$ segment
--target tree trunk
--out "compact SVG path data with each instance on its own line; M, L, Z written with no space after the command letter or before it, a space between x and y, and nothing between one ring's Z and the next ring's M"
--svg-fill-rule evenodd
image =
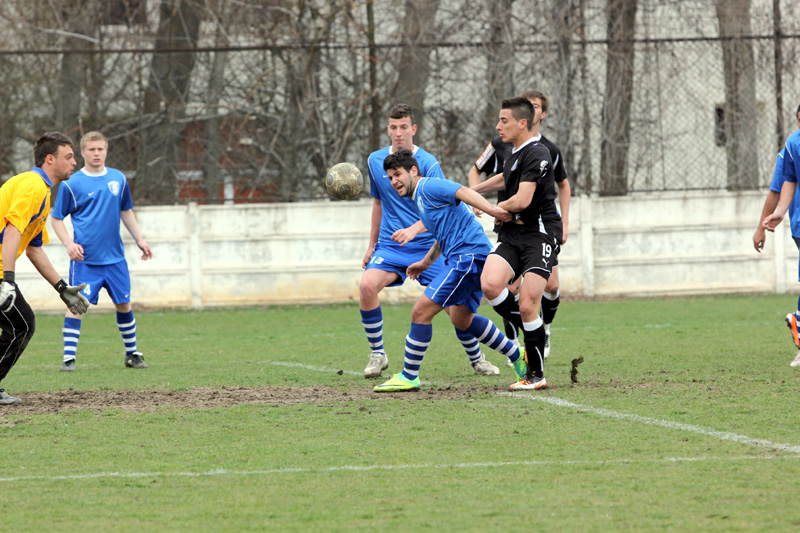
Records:
M434 36L435 26L434 19L440 0L405 0L404 32L402 40L404 44L399 62L397 63L398 77L393 92L395 100L392 104L405 103L411 106L414 112L417 125L421 131L424 118L424 101L430 70L430 55L433 48L421 44L431 41Z
M155 47L147 86L145 90L143 107L144 123L140 125L141 131L140 151L134 193L139 202L147 204L173 204L177 199L177 180L181 158L185 113L190 77L195 61L195 53L191 50L196 47L201 19L199 8L190 0L162 0L160 6L160 20L156 35ZM177 52L166 52L170 49L182 50Z
M603 102L600 180L600 194L604 196L617 196L627 194L628 189L627 176L627 164L630 142L630 129L634 66L634 42L637 0L607 0L607 34L608 44L605 93Z
M743 190L759 188L760 183L758 161L758 143L753 142L753 135L758 123L755 77L754 55L751 41L740 38L752 35L750 20L750 10L751 0L717 0L716 6L723 57L725 88L724 127L726 140L728 190Z
M487 46L487 56L488 90L481 131L493 132L497 123L502 100L517 93L514 83L514 53L512 19L512 12L513 0L487 0L487 12L491 13L489 39ZM523 90L535 89L533 87L527 87Z
M553 4L554 26L558 45L557 50L557 69L554 73L555 91L550 97L550 108L545 123L546 130L554 132L553 136L560 148L566 165L573 161L575 151L571 120L575 104L574 99L576 76L576 70L573 65L574 60L572 52L573 37L577 34L576 24L579 20L573 0L566 2L562 0L556 0ZM567 165L567 171L573 170Z

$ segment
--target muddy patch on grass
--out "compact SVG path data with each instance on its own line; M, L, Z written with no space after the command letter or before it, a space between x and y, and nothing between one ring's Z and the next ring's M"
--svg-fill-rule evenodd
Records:
M23 404L0 406L0 416L15 414L42 414L78 410L101 411L112 409L135 412L144 412L166 409L231 407L241 405L264 405L279 406L304 403L332 405L368 400L436 401L464 399L498 392L503 387L424 388L420 391L388 394L373 392L370 387L363 387L347 389L320 386L308 387L207 387L173 391L155 390L128 391L124 390L57 391L41 393L28 393L18 394Z

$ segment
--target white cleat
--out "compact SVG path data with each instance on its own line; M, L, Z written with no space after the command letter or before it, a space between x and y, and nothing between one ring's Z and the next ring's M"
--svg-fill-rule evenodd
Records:
M364 371L364 378L380 378L382 371L388 369L388 358L386 354L382 352L372 352L369 357L369 361Z
M500 371L498 367L495 366L489 362L485 358L485 356L482 352L481 355L480 360L472 364L473 370L476 375L487 376L492 376L499 375Z
M794 359L790 364L789 366L792 367L796 367L800 366L800 352L798 352L798 353Z

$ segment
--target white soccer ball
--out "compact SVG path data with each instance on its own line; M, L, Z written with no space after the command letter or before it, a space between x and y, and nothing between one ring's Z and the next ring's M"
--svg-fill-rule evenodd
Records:
M325 183L328 193L334 198L342 200L349 200L358 196L362 189L363 185L363 179L361 171L354 165L350 163L344 162L335 165L329 169L326 175Z

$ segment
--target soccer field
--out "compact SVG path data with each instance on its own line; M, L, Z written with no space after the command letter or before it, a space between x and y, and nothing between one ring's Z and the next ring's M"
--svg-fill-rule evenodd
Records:
M0 410L4 530L247 530L314 531L389 530L413 531L564 530L796 531L800 526L800 510L793 505L800 494L800 370L787 366L796 353L783 319L796 303L791 295L562 302L552 330L553 351L545 367L549 390L510 394L513 372L494 351L486 357L502 368L500 377L475 377L445 315L434 320L434 339L422 365L420 392L378 395L362 376L368 352L356 305L137 312L139 346L151 368L144 370L123 369L122 344L112 314L89 313L82 328L76 373L60 373L62 316L38 315L36 336L2 385L25 403ZM384 325L391 372L399 372L412 306L384 306ZM583 356L575 384L570 380L571 360ZM500 323L486 304L480 312Z

